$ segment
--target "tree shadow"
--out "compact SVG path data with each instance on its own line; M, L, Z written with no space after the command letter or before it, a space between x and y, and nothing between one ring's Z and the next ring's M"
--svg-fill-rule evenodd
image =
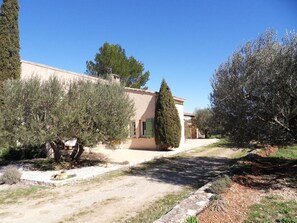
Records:
M261 190L266 189L281 189L285 187L297 188L297 160L293 160L281 158L273 157L265 157L255 154L250 154L237 160L231 169L231 172L233 176L233 181L245 186L252 188Z
M177 157L163 158L148 162L136 167L134 167L127 171L128 174L136 176L144 176L154 181L164 182L175 185L180 185L192 187L197 189L221 175L229 173L229 170L231 159L218 157L181 157Z
M180 156L167 158L163 158L142 164L127 171L128 175L143 176L155 181L177 185L188 186L196 189L221 176L226 174L232 176L233 181L242 185L259 190L278 189L285 187L297 188L297 160L290 160L279 158L271 158L263 157L253 154L251 154L239 159L234 159L218 157L182 157Z

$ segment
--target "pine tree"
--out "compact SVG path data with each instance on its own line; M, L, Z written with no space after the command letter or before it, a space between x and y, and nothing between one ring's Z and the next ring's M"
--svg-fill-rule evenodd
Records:
M108 74L111 72L120 76L121 81L126 87L139 88L146 89L145 83L149 80L150 73L149 71L145 71L144 64L142 63L132 56L128 57L125 51L120 45L110 44L106 42L100 47L99 51L95 56L94 61L87 61L87 68L86 73L90 75L98 76L102 78L108 78Z
M20 78L20 55L19 53L20 49L19 36L18 19L19 7L18 0L3 0L3 3L1 7L0 22L0 87L3 81L7 79L16 79Z
M160 149L165 150L171 147L175 148L179 147L181 136L181 126L178 112L175 106L175 103L171 92L165 80L163 80L160 89L156 104L155 117L155 141L157 145L158 145Z

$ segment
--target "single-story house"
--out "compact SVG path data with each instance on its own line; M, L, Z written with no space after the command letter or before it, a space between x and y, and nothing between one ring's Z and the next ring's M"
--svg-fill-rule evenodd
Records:
M156 100L158 93L153 91L138 89L130 88L126 87L125 90L129 97L133 99L135 106L135 117L131 121L130 128L130 132L129 136L126 141L122 143L121 148L142 149L156 149L157 147L155 143L153 131L153 123L155 111ZM21 79L27 79L33 76L38 76L42 80L48 80L52 76L56 77L66 85L70 82L78 80L98 81L98 79L103 82L108 82L105 80L90 76L76 73L40 64L27 61L21 61ZM181 123L181 135L180 148L184 145L185 140L184 129L184 110L183 106L185 99L174 97L176 107L178 111ZM112 81L120 83L120 78L116 75L112 75Z

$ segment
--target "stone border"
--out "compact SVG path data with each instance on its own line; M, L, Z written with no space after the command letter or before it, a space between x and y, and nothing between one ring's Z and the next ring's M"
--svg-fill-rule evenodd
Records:
M196 216L201 212L207 207L209 203L209 200L213 195L214 194L205 192L212 184L213 181L212 181L200 188L195 192L187 198L182 201L167 213L153 223L184 223L188 216Z

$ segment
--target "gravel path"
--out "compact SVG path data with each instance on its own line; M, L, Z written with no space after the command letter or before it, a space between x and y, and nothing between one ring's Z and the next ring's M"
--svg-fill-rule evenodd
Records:
M224 173L228 159L224 157L234 153L231 149L213 148L206 151L195 154L190 153L179 157L173 157L167 158L159 164L146 164L146 169L135 169L126 175L103 181L87 181L83 183L71 185L66 185L42 190L35 195L34 198L20 200L17 204L0 205L0 209L1 223L37 223L80 222L97 223L122 222L126 219L137 214L141 210L156 200L171 192L181 191L186 186L192 186L199 187L218 175ZM211 153L211 157L207 156ZM215 157L212 156L215 152Z
M22 179L24 182L36 184L58 185L62 185L71 183L77 181L93 178L100 175L116 170L127 167L136 166L134 165L152 160L156 158L172 156L182 152L188 151L195 148L211 144L217 141L217 139L195 139L193 140L189 139L182 148L175 149L167 151L138 150L124 149L113 150L109 149L95 148L92 149L92 152L100 153L104 155L112 162L117 164L100 165L67 170L67 174L71 175L75 174L75 177L64 180L56 181L58 180L51 180L51 177L55 174L59 173L59 171L31 171L27 168L21 165L18 166L20 171L22 172ZM0 167L0 175L5 169L5 167ZM122 162L129 163L124 165L118 164L116 163L124 163Z

